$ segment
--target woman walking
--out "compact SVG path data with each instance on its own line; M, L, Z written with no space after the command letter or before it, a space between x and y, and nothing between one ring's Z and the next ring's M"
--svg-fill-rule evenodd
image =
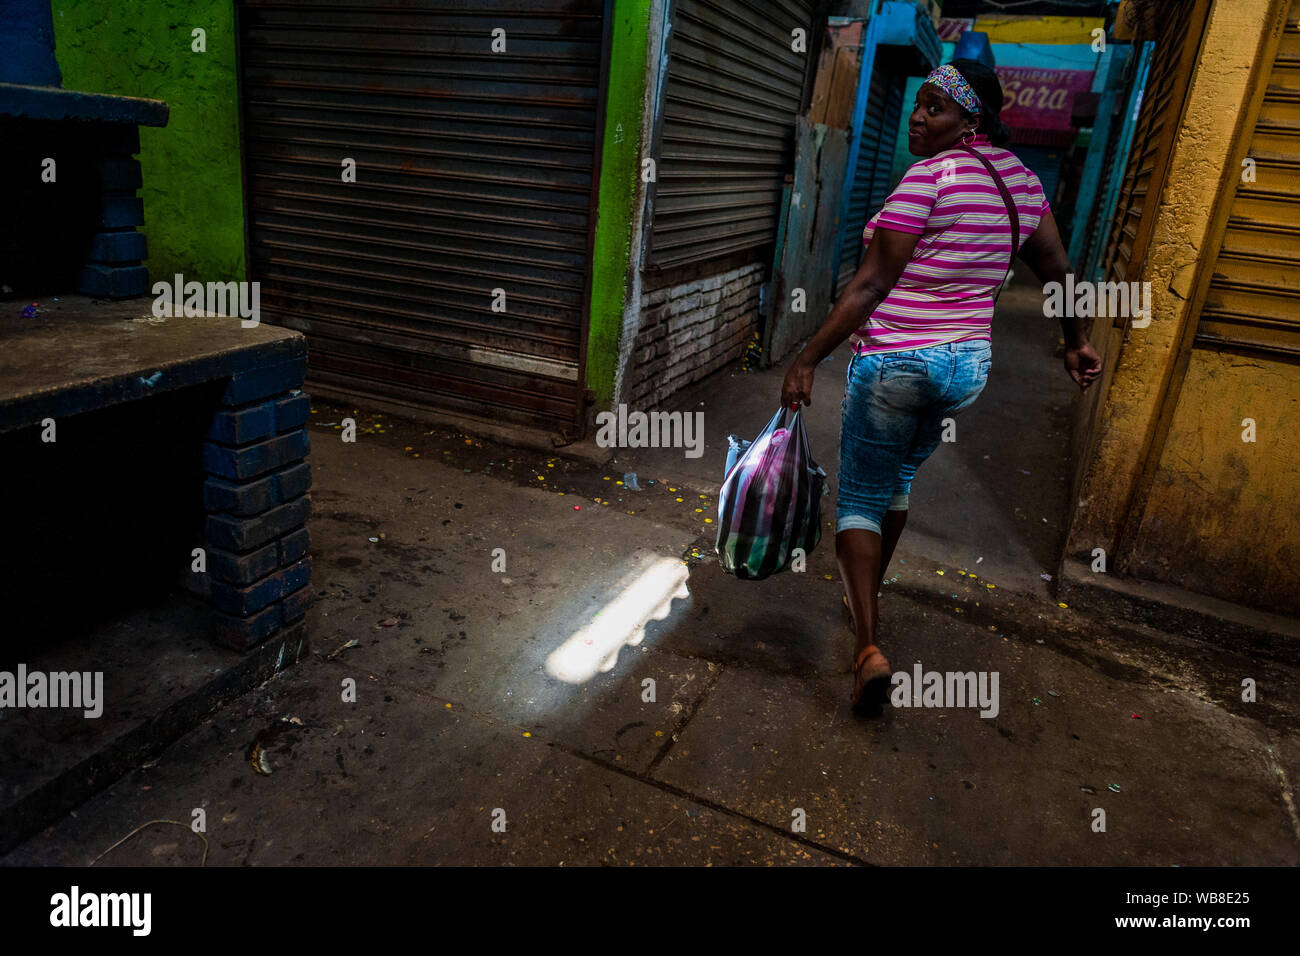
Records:
M837 510L836 552L855 631L853 704L858 709L879 705L890 686L890 666L877 644L877 594L907 517L910 485L917 468L939 445L944 420L971 405L985 386L991 365L991 325L995 296L1017 252L1042 282L1063 282L1070 265L1038 178L1002 145L1009 135L998 117L1004 97L995 72L974 60L955 60L933 71L920 88L909 122L909 151L920 157L864 231L865 257L824 324L795 359L782 384L782 402L788 406L810 405L814 373L819 363L848 337L856 349L848 370L843 410ZM1100 375L1101 361L1073 316L1060 318L1066 342L1065 369L1083 391Z

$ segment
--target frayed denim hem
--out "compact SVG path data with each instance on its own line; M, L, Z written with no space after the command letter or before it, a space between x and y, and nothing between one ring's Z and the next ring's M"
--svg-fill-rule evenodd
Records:
M879 522L861 515L845 515L837 519L836 533L848 530L864 530L871 531L877 534L881 534L881 528Z

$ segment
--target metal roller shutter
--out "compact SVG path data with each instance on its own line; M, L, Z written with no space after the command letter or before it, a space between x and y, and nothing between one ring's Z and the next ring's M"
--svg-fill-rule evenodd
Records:
M566 431L581 421L596 161L604 82L606 0L488 0L365 4L343 0L247 0L238 10L251 277L262 282L262 304L268 320L305 332L309 341L309 382L313 389ZM345 157L356 161L356 183L340 178ZM505 52L492 53L493 29L505 30Z
M871 171L871 188L869 201L864 212L863 227L870 218L882 208L891 191L892 160L903 107L904 75L891 74L888 80L888 89L883 119L878 137L878 149Z
M1106 204L1106 186L1110 181L1114 170L1115 156L1122 133L1122 115L1111 124L1099 179L1098 198L1089 215L1086 225L1086 232L1083 244L1082 261L1072 264L1081 279L1091 280L1091 251L1095 247L1098 231L1106 225L1100 220Z
M1134 127L1140 114L1141 98L1147 82L1154 42L1144 41L1130 48L1129 61L1126 66L1128 90L1121 112L1114 119L1096 202L1091 213L1083 262L1074 264L1082 278L1095 283L1102 280L1107 243L1128 157L1131 151Z
M1246 155L1255 162L1255 182L1241 182L1240 165L1228 167L1234 183L1226 224L1200 315L1195 342L1201 346L1229 346L1291 356L1300 355L1300 0L1296 0L1289 9L1254 122Z
M794 121L801 104L809 55L791 50L793 29L803 28L812 44L810 1L797 0L674 0L668 46L668 68L656 147L657 167L653 195L653 225L646 264L659 269L699 262L774 242L777 230L783 181L793 162Z
M1103 281L1135 281L1140 273L1154 224L1156 210L1147 204L1147 198L1160 195L1199 49L1210 7L1210 0L1171 0L1170 9L1161 12L1151 65L1132 142L1104 260ZM1115 325L1120 328L1127 320L1117 316Z
M906 76L889 68L884 57L878 59L872 74L857 161L840 250L840 258L835 293L841 292L858 269L864 251L862 236L867 222L884 204L890 192L893 158L901 115Z
M1045 196L1050 204L1054 204L1054 199L1060 180L1062 164L1066 153L1066 148L1053 146L1035 146L1012 144L1007 147L1028 168L1038 177Z

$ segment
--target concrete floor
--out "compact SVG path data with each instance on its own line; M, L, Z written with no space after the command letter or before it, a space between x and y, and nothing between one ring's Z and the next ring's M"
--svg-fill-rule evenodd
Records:
M830 530L806 570L748 583L724 576L711 556L715 498L727 430L751 432L775 411L781 371L717 376L682 400L705 403L709 450L695 461L674 452L638 452L613 462L531 452L358 410L364 434L345 446L332 423L353 410L319 404L313 418L313 549L318 599L307 620L312 651L301 664L224 707L187 736L0 860L6 864L87 863L148 822L162 819L105 854L104 864L196 865L281 864L856 864L1294 865L1300 861L1300 824L1291 785L1300 773L1300 682L1291 663L1228 651L1051 600L1037 572L1050 566L1063 517L1070 383L1053 356L1054 330L1005 309L989 388L922 471L914 491L915 508L882 600L882 643L895 669L997 672L1000 692L996 718L965 708L891 708L875 719L849 712L851 637L842 618ZM839 353L818 380L811 417L813 452L833 475L844 358ZM1259 702L1240 701L1241 678L1257 680ZM206 820L206 844L187 829L199 809ZM642 492L617 485L625 470L637 471Z
M943 443L921 468L913 485L908 523L900 548L962 566L978 564L980 571L1047 599L1051 591L1039 575L1054 573L1066 528L1070 475L1070 415L1079 390L1067 376L1058 353L1059 325L1041 315L1041 292L1015 284L1003 295L995 322L993 364L987 386L975 403L957 418L956 441ZM779 407L780 385L792 354L762 372L724 371L671 399L670 410L703 411L707 445L703 457L688 460L679 449L619 450L618 461L628 470L679 475L715 492L720 484L729 433L752 439ZM813 456L828 473L832 496L837 480L841 405L851 348L845 343L824 363L817 373L811 406L803 410ZM594 460L603 456L589 437L585 448Z

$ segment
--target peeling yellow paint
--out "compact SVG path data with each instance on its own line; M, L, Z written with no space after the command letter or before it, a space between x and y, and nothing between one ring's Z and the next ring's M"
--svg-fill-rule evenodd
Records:
M1274 58L1256 56L1268 48L1270 23L1279 20L1283 6L1268 0L1239 0L1212 5L1200 45L1160 196L1149 196L1146 215L1156 212L1140 280L1152 283L1151 325L1115 331L1104 319L1093 326L1092 339L1106 361L1098 396L1085 398L1083 408L1093 423L1090 447L1078 449L1082 462L1066 549L1067 556L1090 562L1093 547L1105 548L1115 568L1140 578L1165 581L1225 599L1277 610L1300 610L1300 522L1296 518L1294 477L1300 470L1300 439L1292 435L1300 402L1300 380L1292 363L1219 351L1209 340L1193 344L1205 296L1202 280L1212 273L1221 248L1224 213L1217 205L1220 183L1234 183L1240 172L1231 166L1245 146L1234 139L1240 121L1253 130L1251 93L1266 86ZM1287 141L1280 163L1300 162L1300 148ZM1243 418L1256 421L1256 442L1243 442ZM1238 245L1252 229L1248 218L1233 224ZM1247 287L1258 279L1246 265ZM1250 315L1253 302L1245 301L1241 314Z

